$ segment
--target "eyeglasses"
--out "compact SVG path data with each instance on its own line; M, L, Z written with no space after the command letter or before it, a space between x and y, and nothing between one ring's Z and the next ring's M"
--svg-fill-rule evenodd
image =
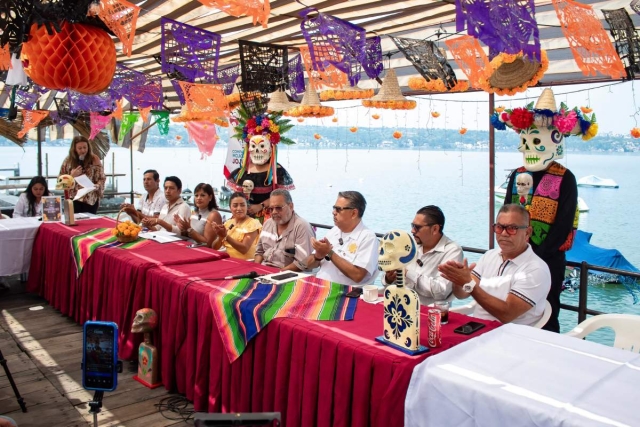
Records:
M356 208L352 207L347 207L333 206L332 209L338 213L340 213L345 210L352 210Z
M506 230L508 235L515 235L519 229L524 229L528 228L528 225L516 226L518 225L503 225L498 223L494 223L496 224L493 224L493 229L496 234L502 234L504 230Z
M286 205L282 205L284 206L271 206L265 209L266 211L271 212L282 212L284 209Z
M423 227L429 227L435 225L435 223L433 223L422 225L411 223L411 229L417 231L415 232L419 232Z

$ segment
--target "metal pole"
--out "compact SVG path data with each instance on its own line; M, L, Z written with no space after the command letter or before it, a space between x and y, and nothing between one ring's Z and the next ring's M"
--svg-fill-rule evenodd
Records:
M134 195L133 186L134 182L133 175L134 171L133 164L133 142L134 141L130 140L130 196L131 204L134 204Z
M49 166L48 157L48 153L45 153L45 176L49 177Z
M42 148L43 134L43 130L42 125L38 124L36 129L37 135L37 175L41 176L43 175L42 170ZM40 103L38 100L36 109L40 110Z
M588 280L588 266L587 262L582 261L580 269L579 298L578 309L578 324L586 320L587 312Z
M495 130L489 119L489 188L490 191L489 198L489 249L494 249L494 233L491 225L495 219ZM493 113L495 106L494 94L490 93L489 96L489 117Z

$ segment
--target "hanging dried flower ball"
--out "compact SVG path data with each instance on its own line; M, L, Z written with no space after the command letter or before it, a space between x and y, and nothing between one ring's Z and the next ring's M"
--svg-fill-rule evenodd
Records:
M350 130L353 134L354 133L358 131L358 128L356 127L351 127Z
M467 133L467 128L461 128L459 131L460 134L463 135Z
M591 113L593 110L591 108L582 106L581 108L580 106L580 111L581 109L582 113L587 114Z
M402 136L403 135L402 132L398 131L394 131L393 136L396 139L400 139Z
M314 138L317 140L321 139L321 135L317 133L315 135L314 133Z
M505 107L504 106L500 106L495 108L495 112L500 113L502 113L505 109Z
M380 117L381 116L377 114L374 114L371 116L374 120L378 120Z
M333 117L332 120L332 122L336 123L338 122L338 118L337 117Z
M440 113L436 111L432 111L434 112L431 112L431 116L434 118L438 118L440 115Z
M638 127L631 129L631 136L635 138L640 138L640 128L636 128Z

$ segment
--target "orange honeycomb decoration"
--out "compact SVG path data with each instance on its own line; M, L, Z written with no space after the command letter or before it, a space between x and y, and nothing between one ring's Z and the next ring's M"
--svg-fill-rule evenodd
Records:
M60 33L48 34L46 26L31 25L29 40L22 45L22 59L25 73L38 85L54 90L72 89L83 94L94 94L104 91L111 83L116 68L116 52L114 43L107 32L93 26L82 24L71 24L66 21L62 23Z
M122 43L123 51L127 56L131 56L136 27L137 19L141 8L124 0L101 0L97 15L107 26L119 38Z

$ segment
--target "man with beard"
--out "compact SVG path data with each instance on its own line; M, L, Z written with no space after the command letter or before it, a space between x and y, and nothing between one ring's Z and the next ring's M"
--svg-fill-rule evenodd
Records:
M162 208L167 202L165 197L163 191L159 191L159 173L155 170L146 170L143 175L143 183L144 189L148 192L140 199L137 211L134 205L125 203L120 206L137 224L145 218L158 218L159 215Z
M289 191L284 189L275 189L270 194L268 210L272 216L264 223L256 249L254 262L279 268L283 270L302 271L306 269L304 262L312 251L310 240L316 236L309 223L294 212L294 205Z
M462 263L455 261L449 261L439 266L439 270L443 277L452 282L454 295L460 299L472 296L477 303L473 315L478 318L516 324L534 325L542 318L545 308L545 301L551 285L551 276L547 264L535 254L528 242L532 232L528 210L517 204L507 204L500 209L493 227L499 247L488 251L480 259L477 264L468 265L467 260Z
M422 305L430 305L436 301L450 299L452 295L452 283L442 277L438 271L438 266L450 260L462 262L463 258L462 248L456 243L443 234L445 222L445 217L440 207L429 205L418 210L411 225L411 232L418 246L417 258L406 266L405 283L407 287L415 290L418 295ZM382 281L385 286L396 283L396 270L386 273Z
M339 193L337 200L332 211L335 226L330 230L324 238L319 240L313 239L311 243L315 252L306 259L307 268L321 267L315 277L346 285L360 287L374 282L378 271L377 267L378 255L378 241L375 233L365 226L362 219L366 206L366 201L360 192L354 191L344 191Z

